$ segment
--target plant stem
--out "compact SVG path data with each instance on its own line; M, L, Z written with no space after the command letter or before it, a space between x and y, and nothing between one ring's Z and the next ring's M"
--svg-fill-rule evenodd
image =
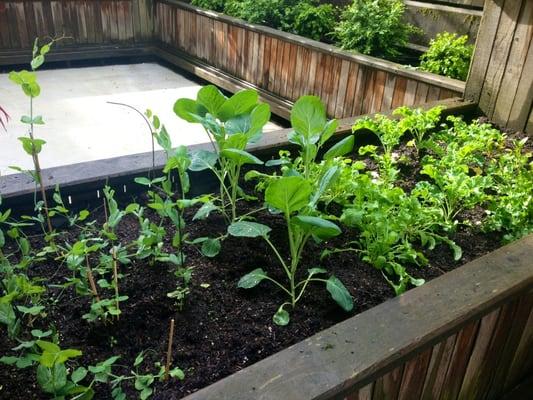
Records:
M173 340L175 320L171 318L170 324L169 335L167 351L165 368L165 372L163 380L166 381L168 378L170 370L171 362L171 356Z
M30 126L29 135L32 141L32 156L34 164L35 170L40 188L41 196L44 203L44 208L46 216L49 234L52 234L53 231L48 209L48 204L44 185L42 173L39 160L38 155L35 150L34 143L34 137L33 130L34 132L33 115L33 96L30 96Z
M152 157L152 168L149 172L149 176L151 180L152 177L152 173L155 168L155 147L154 134L150 122L144 114L136 108L130 105L124 103L116 102L112 102L108 101L107 104L117 105L129 108L135 111L135 112L141 116L147 125L151 135Z
M91 288L94 297L96 298L97 302L100 302L100 300L96 286L92 272L89 262L87 254L85 257L86 261L87 275Z

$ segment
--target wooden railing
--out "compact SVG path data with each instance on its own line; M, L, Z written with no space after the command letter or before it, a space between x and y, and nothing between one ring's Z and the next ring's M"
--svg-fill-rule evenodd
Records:
M31 48L35 37L56 37L67 36L68 38L57 44L60 46L74 46L126 43L143 43L151 40L153 27L152 0L86 0L36 1L8 0L0 2L0 50L23 50Z
M461 96L464 89L464 82L418 71L376 58L343 51L335 47L301 37L262 26L256 26L234 18L208 11L174 0L157 0L156 5L155 36L168 49L185 53L236 77L246 81L277 96L293 101L305 94L319 95L327 105L328 115L340 118L388 110L403 105L412 106L435 100Z

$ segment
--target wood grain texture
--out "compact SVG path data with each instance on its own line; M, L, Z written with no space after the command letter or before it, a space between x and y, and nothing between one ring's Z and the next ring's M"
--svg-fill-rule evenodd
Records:
M481 24L475 52L469 76L465 90L465 98L470 100L479 101L480 110L499 125L515 130L524 130L530 134L533 129L528 123L529 117L533 103L533 52L531 44L533 36L533 2L529 0L487 0L485 11Z
M186 52L190 55L213 65L225 72L290 101L294 101L303 94L318 95L325 104L329 116L343 118L378 111L388 111L394 106L415 104L417 82L426 82L431 99L455 97L462 95L462 86L445 78L405 69L399 65L365 56L349 54L333 47L290 34L251 24L216 13L210 12L173 0L160 0L155 3L165 5L157 11L166 15L171 9L185 17L183 21L186 25L195 24L196 28L193 32L185 28L182 39L169 43L166 31L173 28L164 23L160 28L159 38L166 44ZM210 51L203 43L209 42L207 32L213 25L217 41L216 49ZM418 104L425 102L428 93L425 93ZM387 82L398 86L387 89ZM221 35L227 38L222 45Z

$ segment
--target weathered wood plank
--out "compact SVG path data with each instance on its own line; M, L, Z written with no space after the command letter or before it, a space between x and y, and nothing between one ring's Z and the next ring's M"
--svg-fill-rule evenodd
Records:
M530 313L533 309L533 292L531 292L517 300L512 320L509 325L510 328L507 340L503 349L501 350L497 364L494 369L487 394L487 398L494 399L502 397L511 387L505 387L505 383L513 360L518 348L523 333L526 328L526 324Z
M472 64L470 68L469 74L465 88L465 99L478 102L480 98L484 80L488 69L492 53L492 49L497 33L503 5L505 0L492 0L487 2L481 22L477 38Z
M464 374L468 364L479 327L479 321L475 321L469 324L458 333L455 345L442 387L441 395L440 398L444 400L447 399L456 399L459 393L463 380Z
M457 337L457 335L451 335L445 340L434 346L432 353L430 362L425 379L424 385L422 391L421 399L428 400L439 399L442 392L443 387L447 370L451 360Z
M373 391L372 400L393 400L397 399L402 379L402 376L404 368L403 365L394 369L390 372L378 378L375 382Z
M528 122L528 116L533 104L533 72L533 47L530 43L526 59L523 66L523 72L518 83L518 87L515 96L507 124L509 128L517 130L524 130ZM528 129L528 133L532 133L532 128Z
M398 400L405 400L420 399L424 385L424 378L427 372L432 353L432 349L428 349L409 361L405 365L401 383L398 395Z
M458 398L460 400L467 400L481 397L485 388L486 378L484 374L487 368L491 368L494 366L486 364L490 357L489 352L494 333L502 309L497 309L482 319L472 353L464 376L463 381Z
M500 19L497 33L492 48L492 54L497 55L492 57L487 69L484 79L481 94L479 101L479 108L488 116L492 118L494 110L502 82L502 78L507 65L507 62L513 41L519 13L523 3L522 1L511 1L507 0L504 4L502 13Z

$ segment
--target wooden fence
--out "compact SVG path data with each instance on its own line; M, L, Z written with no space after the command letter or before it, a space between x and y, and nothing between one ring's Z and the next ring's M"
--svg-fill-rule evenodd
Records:
M153 21L152 0L87 0L35 1L9 0L0 2L0 50L26 50L32 47L35 37L56 37L67 36L68 38L59 42L57 46L73 46L96 45L146 43L152 39Z
M393 63L367 56L346 52L329 45L265 27L249 24L237 19L205 10L174 0L156 1L156 36L169 52L183 52L274 95L293 101L305 94L316 94L327 104L328 115L340 118L388 110L403 105L418 105L430 101L461 96L464 88L463 82L413 70Z
M465 97L479 104L481 111L491 119L503 126L516 130L524 130L531 134L533 130L533 47L531 43L533 36L533 0L487 0L470 74L465 93Z

